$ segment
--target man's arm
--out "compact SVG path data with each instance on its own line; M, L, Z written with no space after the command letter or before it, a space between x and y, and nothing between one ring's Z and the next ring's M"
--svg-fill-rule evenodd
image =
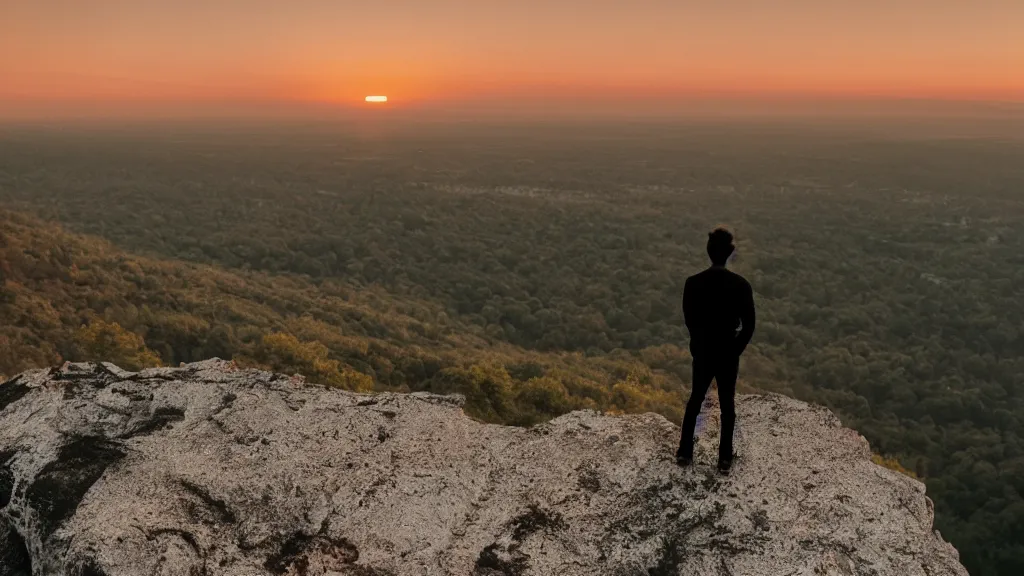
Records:
M695 331L697 322L696 312L694 308L694 301L690 279L687 279L684 285L683 301L682 304L684 318L684 322L692 338Z
M740 309L740 317L742 326L737 338L737 346L738 354L742 354L752 338L754 332L756 321L752 287L746 283Z
M689 334L689 348L692 355L696 356L703 353L703 348L706 344L702 331L706 329L705 321L702 316L703 312L701 308L701 293L697 282L691 278L686 281L684 288L683 305L684 321Z

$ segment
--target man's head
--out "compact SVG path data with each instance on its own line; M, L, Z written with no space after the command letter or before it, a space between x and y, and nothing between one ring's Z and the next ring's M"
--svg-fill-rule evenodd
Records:
M707 251L713 264L717 266L724 266L735 249L733 242L733 235L723 227L719 227L709 233L709 238L707 246Z

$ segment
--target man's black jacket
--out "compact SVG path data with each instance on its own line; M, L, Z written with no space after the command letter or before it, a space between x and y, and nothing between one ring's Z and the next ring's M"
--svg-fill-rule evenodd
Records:
M684 285L683 308L685 322L690 334L690 349L692 357L736 357L742 354L752 337L755 326L755 313L752 287L743 277L724 268L715 266L689 277Z

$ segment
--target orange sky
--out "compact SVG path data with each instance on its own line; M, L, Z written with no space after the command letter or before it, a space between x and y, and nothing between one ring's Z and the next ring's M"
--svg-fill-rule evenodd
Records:
M0 0L0 106L45 102L137 103L314 101L357 104L367 94L387 94L394 103L543 100L571 103L579 99L638 102L720 94L796 94L1024 101L1024 0L529 0Z

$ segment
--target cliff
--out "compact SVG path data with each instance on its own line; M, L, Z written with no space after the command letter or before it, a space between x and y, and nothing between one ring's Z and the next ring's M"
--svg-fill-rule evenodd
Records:
M955 550L932 529L933 513L921 483L872 463L867 443L826 410L776 395L742 397L737 404L743 437L734 473L726 478L713 473L716 423L712 420L699 443L695 468L682 470L671 460L679 429L658 415L612 416L577 411L531 429L482 424L463 415L458 398L415 394L360 395L306 384L299 378L235 368L230 362L215 361L129 373L108 364L79 364L25 373L0 386L0 575L400 575L826 575L927 576L966 575Z

